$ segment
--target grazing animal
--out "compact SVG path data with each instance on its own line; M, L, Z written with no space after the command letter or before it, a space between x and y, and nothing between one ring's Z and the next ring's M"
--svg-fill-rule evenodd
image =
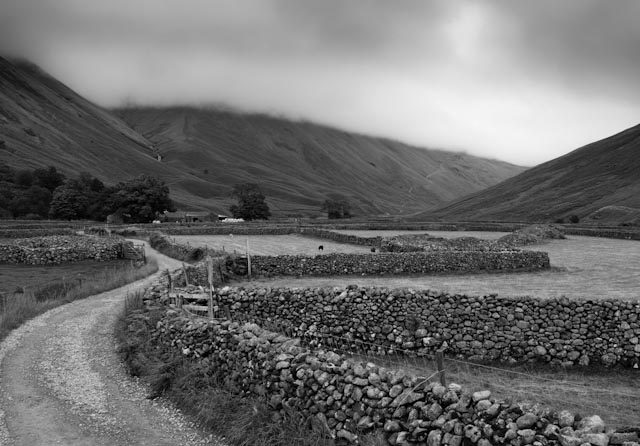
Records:
M375 247L371 247L371 252L374 253L376 252L376 248Z
M324 247L323 249L323 245L319 245L318 249L319 251L323 251Z

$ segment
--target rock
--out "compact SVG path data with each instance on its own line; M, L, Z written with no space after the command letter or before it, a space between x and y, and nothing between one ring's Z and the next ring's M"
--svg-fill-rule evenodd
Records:
M422 407L422 412L426 419L433 421L437 419L442 413L443 412L443 408L437 403L430 404L432 405Z
M616 432L611 434L609 442L610 445L621 445L627 442L639 442L639 437L637 432L620 433Z
M575 418L573 414L571 412L564 410L563 410L558 413L558 425L560 428L567 427L572 427L574 423Z
M336 434L337 438L341 438L344 439L350 443L356 443L358 436L344 429L340 429Z
M603 421L598 415L593 415L582 418L577 424L576 427L576 433L603 433L605 429L605 425Z
M477 443L477 441L481 438L482 434L480 430L477 426L471 425L466 425L464 428L464 437L469 439L472 443Z
M560 434L558 438L558 440L562 446L580 446L583 442L579 437L568 435Z
M557 439L559 434L560 434L560 428L556 425L552 424L548 424L545 429L543 433L544 436L549 439Z
M440 445L442 441L442 431L438 429L433 429L435 430L430 431L427 437L427 446L440 446Z
M492 404L490 400L486 399L484 400L480 400L476 405L476 411L481 412L483 412L492 407Z
M537 423L538 419L538 416L532 413L525 413L516 420L516 424L519 429L525 429L529 428L533 426Z
M424 398L424 394L416 392L410 390L406 390L395 398L391 404L392 407L396 407L402 405L409 405L421 400Z
M491 396L491 391L487 390L482 390L484 391L478 391L473 393L472 395L472 399L474 403L476 403L481 400L488 400Z
M389 391L389 396L392 398L394 398L401 394L404 389L402 385L396 384L398 385L394 385Z
M581 440L594 446L608 446L609 442L609 435L602 433L587 433L580 436Z
M532 444L534 440L536 435L536 431L531 429L523 429L517 431L518 436L520 437L522 442L521 444L526 445Z
M394 420L387 420L384 425L383 429L387 432L397 432L401 430L400 424L398 421Z

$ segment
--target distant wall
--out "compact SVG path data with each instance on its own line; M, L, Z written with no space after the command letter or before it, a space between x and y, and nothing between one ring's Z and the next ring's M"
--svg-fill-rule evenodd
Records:
M531 251L504 251L498 252L460 251L440 251L435 252L353 254L333 254L310 256L291 255L273 256L251 256L252 274L266 277L281 276L305 276L350 275L381 275L426 274L430 273L511 270L532 270L550 268L548 253Z
M10 242L0 244L0 263L20 263L36 265L56 264L90 259L103 261L121 258L123 254L122 243L131 243L119 238L102 238L91 236L46 236L44 237L33 237L25 239L17 239Z

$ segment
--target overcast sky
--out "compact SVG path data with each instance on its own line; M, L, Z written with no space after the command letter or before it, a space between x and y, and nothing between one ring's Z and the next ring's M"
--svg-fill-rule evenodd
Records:
M244 110L273 112L296 119L302 118L374 135L384 136L421 146L456 150L524 165L541 163L640 123L640 1L630 0L467 0L81 0L0 0L0 53L30 59L89 99L107 107L128 104L227 104Z

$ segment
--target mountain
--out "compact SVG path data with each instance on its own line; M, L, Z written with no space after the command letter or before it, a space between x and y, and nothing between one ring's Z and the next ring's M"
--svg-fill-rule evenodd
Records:
M435 217L450 220L551 221L574 214L583 219L587 217L596 219L615 214L601 211L611 206L627 211L614 215L623 215L627 218L640 208L640 124L612 136L577 149L563 156L540 165L477 193L464 197L434 211L424 211L414 217L419 219Z
M338 194L346 196L356 214L409 213L421 208L437 206L471 191L477 191L519 172L523 169L507 163L475 157L464 154L418 148L394 141L351 133L307 122L296 122L259 114L242 114L222 109L179 107L162 108L143 107L117 110L116 114L155 145L166 163L186 171L216 186L220 195L234 183L251 182L259 183L272 207L280 212L293 213L297 211L315 212L326 198ZM200 193L194 186L192 193Z
M203 181L156 161L156 154L152 144L109 111L92 103L30 63L11 61L0 57L0 160L15 168L32 168L54 166L68 176L76 176L79 171L86 171L110 184L129 179L142 173L146 173L162 178L169 184L178 183L186 179L206 185ZM173 199L187 205L198 206L201 201L178 186L171 188Z
M355 134L306 122L296 122L258 114L242 114L223 110L182 107L124 109L111 111L92 103L32 64L0 58L0 161L16 168L30 168L54 166L70 177L84 170L110 184L129 179L143 173L161 178L169 185L172 197L181 209L210 210L222 213L235 201L228 196L234 184L248 182L260 183L275 216L293 214L318 215L320 206L327 198L342 194L348 198L356 215L411 213L436 206L496 183L522 171L521 167L502 162L456 153L412 147L398 142Z

